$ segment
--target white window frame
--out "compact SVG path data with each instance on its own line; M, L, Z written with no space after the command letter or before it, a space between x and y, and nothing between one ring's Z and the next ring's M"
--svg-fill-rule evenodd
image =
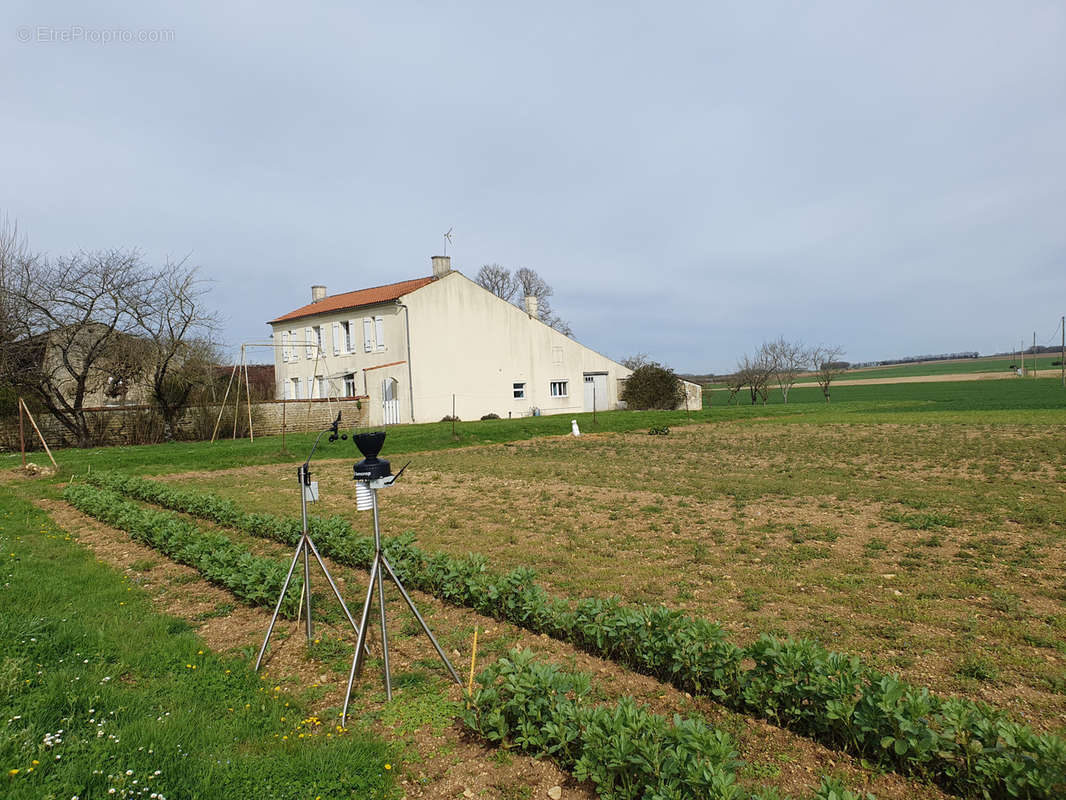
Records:
M283 400L291 400L292 383L287 379L283 381Z
M355 397L357 394L355 372L344 375L345 397Z
M374 316L374 321L376 341L376 351L381 352L385 351L384 320L383 316Z
M281 335L282 349L282 361L287 363L290 359L289 344L289 331L282 331Z
M313 342L314 338L313 327L308 326L305 329L306 344L305 342L305 357L309 360L315 357Z
M329 396L329 381L327 377L319 375L320 376L315 376L320 398L325 398Z
M292 399L298 400L302 399L300 389L300 377L294 377L290 379L292 388Z
M549 390L550 397L555 398L568 398L568 379L563 379L559 380L554 380L550 381ZM561 389L561 393L557 393L557 387Z
M525 399L526 382L515 381L513 384L513 399Z
M363 317L363 324L364 352L372 352L373 347L373 343L372 339L373 335L373 320L369 317Z
M344 344L343 351L347 353L354 353L355 349L353 340L355 329L355 320L353 319L342 322L343 328L343 338Z

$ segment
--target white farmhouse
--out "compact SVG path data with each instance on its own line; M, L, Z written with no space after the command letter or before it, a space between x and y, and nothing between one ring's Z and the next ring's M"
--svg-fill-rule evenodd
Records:
M333 397L366 397L370 425L436 421L454 412L461 419L477 419L490 412L506 417L613 409L619 407L619 381L630 375L630 370L538 321L535 298L527 298L524 310L500 298L450 267L450 257L434 256L432 276L329 296L324 286L312 286L312 302L270 321L275 342L277 398L306 399Z

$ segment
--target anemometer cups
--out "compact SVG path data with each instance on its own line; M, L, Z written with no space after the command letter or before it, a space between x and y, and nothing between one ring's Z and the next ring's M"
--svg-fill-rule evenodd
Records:
M373 500L370 485L371 481L389 477L391 473L390 461L377 458L384 444L386 435L384 431L354 434L352 438L364 459L353 466L353 478L357 482L356 491L356 510L369 510L372 506Z

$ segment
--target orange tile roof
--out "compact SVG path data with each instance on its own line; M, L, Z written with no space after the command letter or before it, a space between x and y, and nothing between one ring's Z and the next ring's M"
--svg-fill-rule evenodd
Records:
M427 285L436 279L432 277L425 277L391 284L328 296L322 300L305 305L267 322L271 324L323 313L349 309L386 302L397 299Z

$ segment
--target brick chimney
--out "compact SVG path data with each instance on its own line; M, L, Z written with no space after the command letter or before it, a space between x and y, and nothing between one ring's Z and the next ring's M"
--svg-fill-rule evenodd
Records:
M538 319L539 302L538 298L533 295L526 295L524 301L525 309L530 318Z
M312 285L311 289L312 303L316 303L326 298L326 287L323 285Z
M431 256L433 277L439 278L447 274L452 271L450 263L450 257L446 256Z

